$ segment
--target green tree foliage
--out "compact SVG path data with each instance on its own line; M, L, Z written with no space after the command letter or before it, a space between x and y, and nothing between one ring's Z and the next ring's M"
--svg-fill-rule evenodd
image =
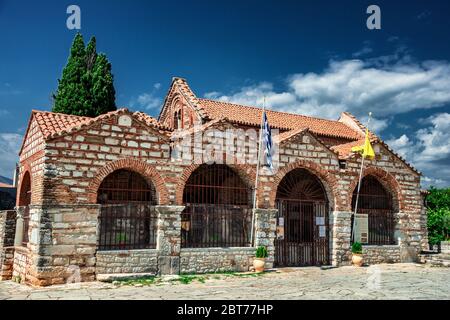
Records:
M428 232L429 242L432 244L436 244L442 241L450 239L450 188L444 189L438 189L431 187L428 194L426 198L428 219Z
M53 112L93 117L111 111L116 110L115 99L115 91L113 83L113 76L111 72L111 66L105 54L97 54L96 47L96 38L92 37L86 48L82 35L78 32L74 39L66 67L63 69L62 78L58 80L58 88L54 98Z

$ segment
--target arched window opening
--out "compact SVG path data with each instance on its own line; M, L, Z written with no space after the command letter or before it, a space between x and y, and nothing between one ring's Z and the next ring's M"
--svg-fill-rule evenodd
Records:
M174 113L174 129L179 129L183 128L182 119L182 110L179 110Z
M104 179L99 188L97 194L97 202L102 205L99 219L100 229L99 250L122 250L152 248L156 247L157 216L153 206L157 204L156 197L156 193L153 183L149 182L138 173L124 169L120 169L113 172Z
M376 177L369 175L362 179L358 202L357 213L366 214L368 215L368 240L367 244L376 245L384 245L395 244L394 235L394 225L393 204L392 195L383 186ZM353 192L352 201L352 212L354 212L356 203L357 193L358 186Z
M19 198L19 206L26 206L30 205L31 201L31 178L29 172L25 172L21 182Z
M276 205L278 209L277 218L277 238L275 241L275 265L280 266L296 266L319 265L328 264L329 260L328 245L328 204L326 192L319 178L314 175L306 169L299 168L293 170L286 174L279 184L277 190L276 201Z
M186 207L182 214L182 247L236 247L249 246L249 239L251 223L251 190L233 169L227 166L215 164L211 165L204 164L192 173L185 186L183 197L183 201Z
M23 211L23 224L22 245L27 246L29 239L30 210L29 206L31 203L31 177L28 171L26 171L23 176L20 188L19 201L19 206Z

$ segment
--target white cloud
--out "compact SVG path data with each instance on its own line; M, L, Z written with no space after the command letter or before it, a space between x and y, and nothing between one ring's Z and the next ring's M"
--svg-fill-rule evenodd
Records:
M12 177L16 162L18 162L18 154L22 141L23 136L19 134L13 133L0 133L0 175L10 178Z
M431 16L432 12L428 10L424 11L418 14L416 17L417 20L423 20L429 18Z
M161 98L157 97L155 97L152 93L148 94L149 93L146 93L139 95L136 101L136 104L140 107L142 107L148 110L156 108L160 106L162 102Z
M352 54L353 57L358 58L362 56L366 55L373 52L373 50L371 46L371 41L364 41L363 47L361 49L356 52Z
M409 159L411 155L415 152L417 148L414 144L406 134L402 134L399 138L387 140L385 142L397 153L403 157L407 158Z
M11 114L10 113L8 110L4 109L0 109L0 117L3 116Z
M404 134L395 139L388 140L385 142L397 152L403 156L425 174L422 180L424 186L434 185L440 187L450 186L450 113L439 113L428 118L424 121L430 126L417 130L413 137L409 137Z
M348 111L359 117L367 115L369 111L373 112L375 118L381 121L377 124L382 131L388 124L383 118L420 109L428 109L442 106L450 102L450 63L445 61L427 61L420 63L413 63L411 57L407 55L405 48L400 48L392 55L362 60L358 59L338 61L330 61L328 68L320 73L294 74L286 79L286 89L282 91L275 91L271 83L266 82L244 87L234 92L227 94L220 94L216 92L208 92L205 96L225 101L253 105L261 105L265 95L268 107L280 110L327 118L336 119L342 111Z
M148 93L144 93L140 94L137 98L132 98L130 102L130 107L132 108L149 110L154 109L161 107L162 103L162 98L157 95L157 91L161 88L161 84L159 83L155 83L152 90Z
M337 61L330 61L328 66L324 71L316 73L298 73L285 78L285 90L275 90L273 83L263 82L250 85L229 93L209 92L204 95L209 98L248 105L262 106L264 95L266 99L267 107L272 109L332 119L337 119L341 111L349 111L365 123L369 110L374 113L370 128L379 134L391 125L395 115L407 113L415 110L437 108L450 104L450 61L430 61L417 62L409 53L408 48L400 46L393 54L365 59L352 59ZM424 127L412 135L401 135L386 142L396 151L401 154L418 169L424 173L423 185L450 186L450 113L442 113L411 124L397 124L398 128L409 129L419 126ZM393 38L389 40L397 42L398 38ZM357 56L362 56L364 52L359 52Z

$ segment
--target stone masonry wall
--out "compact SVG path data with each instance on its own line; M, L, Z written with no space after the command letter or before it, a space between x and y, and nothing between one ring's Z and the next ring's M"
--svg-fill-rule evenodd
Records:
M370 265L382 263L396 263L401 262L400 253L400 246L396 245L373 246L367 245L363 245L363 262Z
M32 267L30 259L30 253L28 249L23 247L16 247L14 253L14 261L12 279L17 282L31 284L32 280L31 269Z
M28 246L33 267L31 273L30 284L41 285L60 284L65 283L75 275L79 275L79 281L95 281L95 255L97 244L97 234L99 205L60 205L48 206L31 206L30 241Z
M165 275L178 274L180 271L180 260L181 238L181 213L184 209L184 206L156 206L155 208L158 213L157 246L159 252L158 261L158 273L161 275Z
M43 198L44 203L57 204L88 203L97 203L97 197L96 193L102 178L115 170L123 168L134 170L153 182L157 190L160 204L167 204L170 198L165 189L171 186L170 177L173 171L168 160L170 147L168 136L159 133L155 130L133 119L126 114L116 116L71 135L57 138L47 143L45 151L45 192ZM169 179L162 179L161 174L167 172ZM123 121L125 117L129 121Z
M12 210L7 211L1 211L0 214L0 280L4 280L11 279L13 270L14 256L14 244L16 221L16 213Z
M232 271L235 272L247 272L252 265L255 252L255 248L251 247L237 247L235 248L185 248L181 249L180 258L180 273L208 273Z
M79 268L81 279L85 281L95 279L98 205L96 205L97 189L103 178L114 171L122 168L136 171L154 184L158 194L158 204L169 209L160 211L160 221L158 225L159 253L158 257L159 273L177 273L184 268L180 266L180 207L173 209L177 205L182 205L184 184L198 165L170 161L170 143L168 135L137 120L125 112L109 117L84 129L44 142L37 132L27 138L26 148L21 157L21 176L28 169L32 174L32 218L30 222L30 241L28 245L31 283L41 285L65 282L72 275L67 271L70 266ZM332 263L338 265L349 261L349 250L350 220L346 213L351 212L351 197L357 182L360 165L360 158L348 159L346 169L339 166L338 155L326 148L321 141L307 131L281 143L279 150L278 169L274 175L261 173L257 207L264 209L274 209L278 184L289 171L298 168L304 168L316 175L323 183L329 202L331 212L338 212L330 218L331 229L330 248ZM425 243L426 233L423 205L420 193L420 176L383 145L375 144L376 159L366 162L365 174L373 174L393 194L397 220L396 237L400 239L400 261L411 261ZM266 245L269 251L268 268L273 263L275 228L274 213L266 213L267 218L256 221L257 228L255 245ZM251 189L254 180L255 166L251 164L231 165ZM22 253L18 253L16 261L20 266Z
M266 247L268 253L268 257L266 258L265 265L266 268L272 268L274 263L275 257L275 249L274 242L276 235L276 217L277 209L255 209L255 247L263 246ZM254 257L255 252L253 252Z
M141 250L130 250L108 251L97 251L96 258L96 273L99 274L128 273L148 273L157 274L158 270L158 250L154 249L143 249Z

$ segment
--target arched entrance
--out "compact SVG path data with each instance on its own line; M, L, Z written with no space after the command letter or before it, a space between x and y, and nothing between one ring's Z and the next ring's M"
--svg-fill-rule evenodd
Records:
M298 168L287 173L278 185L276 199L276 205L278 209L277 226L282 229L277 233L277 238L275 241L275 266L281 267L288 266L309 266L329 264L329 232L328 213L329 209L327 196L324 188L319 178L314 175L306 169Z
M97 203L101 204L99 220L100 229L99 244L98 250L123 250L152 248L156 248L157 217L154 208L156 204L156 192L153 183L147 180L139 174L133 171L123 169L119 169L106 176L100 185L97 192Z
M357 213L367 214L368 228L368 240L367 244L372 245L386 245L395 244L394 234L395 228L393 204L393 198L391 194L379 181L375 176L367 175L362 179L358 202ZM352 212L354 212L357 195L357 186L353 192L352 201Z
M194 248L199 247L238 247L249 246L249 238L251 223L251 190L234 170L226 165L218 164L203 164L192 173L186 183L183 193L183 202L185 209L182 214L182 247Z
M23 222L22 245L27 246L29 239L30 212L30 208L29 207L31 203L31 179L30 175L28 171L26 171L22 179L20 187L19 199L18 203L19 207L23 207Z

